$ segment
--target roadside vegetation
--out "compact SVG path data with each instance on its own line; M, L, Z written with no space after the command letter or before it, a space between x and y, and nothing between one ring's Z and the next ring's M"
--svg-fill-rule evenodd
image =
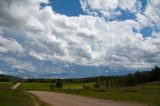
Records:
M95 88L85 89L68 89L58 90L54 90L57 92L62 92L71 94L75 94L87 96L101 98L105 99L109 99L121 101L129 101L134 102L145 103L149 105L150 106L160 106L160 82L155 82L151 83L147 83L142 85L139 85L131 87L122 87L118 88L114 87L103 89L105 88L93 89Z
M150 106L160 106L160 81L155 81L157 82L152 82L138 85L130 87L119 87L101 88L94 88L94 83L74 83L69 83L64 84L63 89L53 88L55 89L50 89L50 84L52 83L45 84L47 83L23 83L21 87L24 91L26 89L35 90L42 90L56 92L66 93L79 95L93 97L107 99L122 101L138 102L141 103L147 104ZM89 89L83 88L84 84L86 86L90 86L90 88ZM34 88L33 86L34 84ZM41 88L43 89L40 89Z
M0 82L0 106L34 106L34 105L30 97L24 92L20 90L14 90L16 91L10 90L11 85L12 87L13 85L13 83L11 82Z

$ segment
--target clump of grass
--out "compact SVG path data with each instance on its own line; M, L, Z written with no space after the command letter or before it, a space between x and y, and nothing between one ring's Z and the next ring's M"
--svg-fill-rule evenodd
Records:
M10 87L14 84L12 83L2 83L1 81L0 86L0 106L32 106L34 105L30 97L26 95L23 91L19 90L14 90L16 91L10 90Z

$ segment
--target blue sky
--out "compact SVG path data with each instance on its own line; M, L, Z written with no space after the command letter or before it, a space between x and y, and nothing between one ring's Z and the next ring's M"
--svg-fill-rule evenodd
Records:
M85 15L85 14L82 9L80 3L80 1L78 0L66 0L68 1L64 0L50 0L50 4L55 12L69 16L74 16ZM127 10L124 10L120 8L117 8L116 11L120 11L122 14L118 16L114 17L114 19L108 19L111 20L118 20L122 21L130 19L134 19L135 21L136 17L136 14L131 12ZM142 29L141 28L140 33L145 37L146 37L150 36L154 29L153 29L150 27L146 27ZM147 0L140 0L140 2L142 5L142 7L140 8L143 12L147 4Z
M159 62L160 54L160 16L159 12L160 8L160 0L151 1L153 0L128 0L130 1L122 0L80 0L51 0L21 1L17 0L11 1L5 0L7 1L0 1L0 74L6 74L28 78L52 78L56 77L65 78L72 78L105 75L121 75L138 71L149 70L156 65L160 66L160 60Z
M63 14L69 16L78 16L84 14L84 13L81 7L79 0L66 0L68 1L64 0L50 0L51 3L49 4L52 6L53 10L57 12L58 13Z

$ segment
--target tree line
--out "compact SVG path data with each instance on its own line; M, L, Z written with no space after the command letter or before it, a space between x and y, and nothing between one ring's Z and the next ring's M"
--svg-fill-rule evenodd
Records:
M80 78L64 79L60 79L62 80L55 78L57 79L52 78L54 79L23 79L15 77L3 75L0 76L0 81L3 82L7 81L8 82L12 81L17 80L25 82L28 82L33 83L31 82L38 83L57 83L58 80L58 82L67 83L84 83L95 82L94 86L95 88L104 87L120 87L133 86L138 84L147 83L145 82L159 81L160 79L160 68L158 66L154 66L156 67L150 71L141 71L143 72L138 71L134 73L126 75L120 76L100 76L96 77Z
M140 71L134 72L136 73L126 75L124 76L116 76L102 77L101 79L101 77L96 79L94 86L95 88L106 87L123 87L132 86L145 83L150 82L156 81L160 81L160 69L157 65L155 68L150 71L138 72Z
M120 76L101 76L95 77L81 78L65 79L61 79L63 83L85 83L94 82L98 85L113 86L133 86L137 84L141 84L143 83L155 81L159 81L160 79L160 68L158 66L154 66L156 67L150 71L138 71L134 73L126 75ZM49 83L56 83L58 79L26 79L25 82L32 82Z

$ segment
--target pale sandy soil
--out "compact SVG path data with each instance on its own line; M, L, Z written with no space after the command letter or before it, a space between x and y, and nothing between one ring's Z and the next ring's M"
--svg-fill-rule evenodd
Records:
M20 85L22 83L19 82L17 83L10 88L12 90L13 90L17 89Z
M27 91L35 95L41 100L51 105L52 106L144 106L144 103L143 105L138 103L126 102L117 101L111 100L98 99L89 97L80 96L76 95L72 95L68 94L59 93L44 91Z

